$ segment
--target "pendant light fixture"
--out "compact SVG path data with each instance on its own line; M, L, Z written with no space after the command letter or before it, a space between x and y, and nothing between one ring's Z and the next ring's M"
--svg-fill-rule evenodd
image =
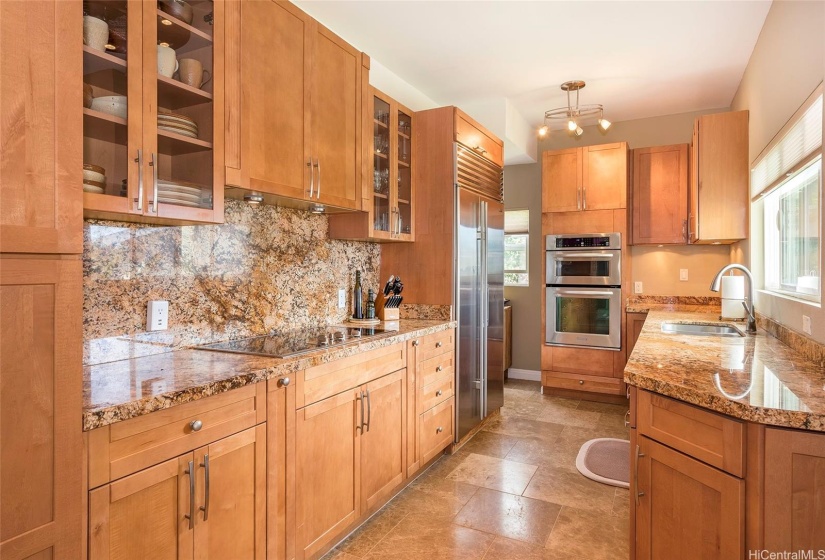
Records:
M567 106L546 111L544 117L544 124L538 131L539 137L545 137L550 131L552 125L561 121L565 121L569 133L579 137L584 133L580 125L582 121L597 116L597 124L604 132L609 129L612 123L603 117L603 106L599 104L579 104L579 93L586 85L584 81L575 80L563 83L560 87L567 95ZM571 99L571 92L575 92L575 105Z

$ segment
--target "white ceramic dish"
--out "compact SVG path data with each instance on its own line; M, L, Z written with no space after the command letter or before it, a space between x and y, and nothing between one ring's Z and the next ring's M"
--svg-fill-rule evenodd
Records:
M204 190L200 187L185 186L172 182L158 181L158 186L159 192L165 192L201 196L202 190Z
M98 182L105 183L106 179L105 175L91 170L83 169L83 179Z
M201 207L201 204L197 202L193 202L171 199L169 199L164 197L158 196L158 201L163 203L189 207Z
M159 124L157 129L177 134L187 137L198 139L198 134L194 132L187 130L170 127L166 127L160 124Z
M127 118L127 96L105 96L103 97L97 97L92 100L91 109L115 116L125 119Z
M104 189L99 187L97 187L83 183L83 191L93 193L102 194L104 193Z
M158 195L160 197L175 200L179 200L195 202L201 202L201 195L187 194L178 193L169 191L165 191L159 188Z

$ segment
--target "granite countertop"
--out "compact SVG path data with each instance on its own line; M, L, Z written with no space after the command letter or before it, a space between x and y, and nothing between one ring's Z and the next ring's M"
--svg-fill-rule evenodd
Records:
M83 431L90 430L269 379L291 374L310 367L360 353L456 327L455 321L412 319L404 319L390 325L382 324L383 328L394 329L363 342L355 342L329 349L320 350L285 359L193 349L184 349L132 359L121 360L84 367Z
M624 370L624 380L628 384L744 420L777 426L825 432L825 370L818 364L805 359L798 353L761 329L754 335L731 337L666 334L661 331L662 323L672 322L732 324L744 331L744 325L738 322L720 321L718 309L711 313L700 306L691 306L692 312L682 310L676 311L655 304L648 306L648 315L638 340Z

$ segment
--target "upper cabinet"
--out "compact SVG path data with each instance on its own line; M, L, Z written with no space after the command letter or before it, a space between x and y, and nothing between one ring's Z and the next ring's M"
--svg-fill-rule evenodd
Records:
M317 203L345 209L360 209L361 151L362 134L361 117L362 54L290 3L265 0L226 3L226 81L225 114L226 154L226 186L304 201L306 206ZM226 196L240 197L244 194L230 187ZM276 52L277 63L272 62Z
M626 207L627 196L628 150L626 143L622 142L561 150L542 152L542 212L557 212L620 209Z
M455 140L474 150L479 155L501 167L504 165L503 158L503 142L460 109L455 108Z
M633 149L632 217L632 244L687 244L688 194L688 144Z
M176 3L139 2L131 0L85 0L83 4L84 45L74 45L83 52L83 206L85 216L157 223L223 222L223 128L212 126L223 121L222 86L224 2L190 1L187 9Z
M82 193L81 189L82 149L80 143L82 85L79 70L81 66L80 39L82 30L80 2L74 1L38 2L0 2L0 51L2 55L2 82L0 86L0 209L0 252L33 253L82 253Z
M414 144L412 135L414 128L414 113L388 96L365 83L364 96L363 148L362 207L365 213L348 213L331 215L329 219L329 238L379 241L414 241L414 179L413 168ZM368 58L364 54L365 70L363 79L367 83Z
M747 238L748 234L748 187L749 183L748 158L748 111L739 111L705 115L697 118L694 127L691 166L691 183L689 193L689 237L691 243L728 243Z

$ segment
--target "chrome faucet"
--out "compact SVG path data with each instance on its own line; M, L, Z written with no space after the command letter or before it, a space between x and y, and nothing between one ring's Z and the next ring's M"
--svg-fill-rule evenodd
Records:
M715 276L710 286L710 290L714 292L719 292L722 276L728 271L734 269L740 270L744 273L748 280L748 301L742 303L748 315L746 332L750 334L757 334L754 305L754 283L752 275L748 268L743 265L734 263L723 267Z

